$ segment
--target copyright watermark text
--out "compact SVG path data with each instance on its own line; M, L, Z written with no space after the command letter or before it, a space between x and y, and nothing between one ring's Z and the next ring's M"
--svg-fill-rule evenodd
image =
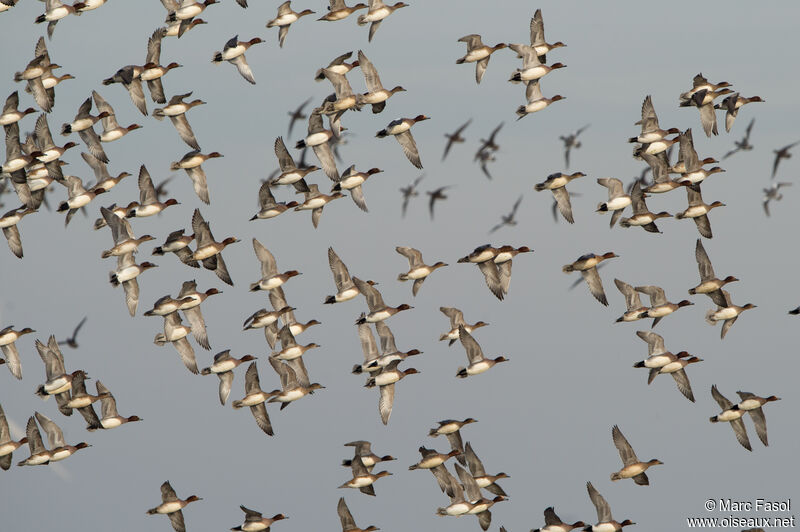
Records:
M794 528L796 524L795 515L791 513L792 508L791 499L779 500L770 500L759 498L748 500L739 500L727 498L709 498L703 504L704 511L726 514L721 516L686 517L687 528L737 528L741 527L760 528ZM743 514L762 514L760 515L741 515Z

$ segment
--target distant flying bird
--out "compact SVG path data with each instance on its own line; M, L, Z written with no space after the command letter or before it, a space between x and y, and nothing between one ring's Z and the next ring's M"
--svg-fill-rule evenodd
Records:
M461 143L465 142L465 138L461 134L471 123L473 119L469 119L468 121L463 124L457 129L452 133L446 134L444 135L448 140L443 154L442 161L444 161L448 154L451 148L454 143Z
M800 141L798 141L783 147L777 150L772 151L776 154L773 166L772 177L774 179L779 164L782 159L786 159L791 158L791 153L788 152L792 147L796 146Z
M749 141L752 130L755 120L755 118L752 118L745 131L744 137L739 141L735 141L736 148L726 153L722 158L723 159L727 158L731 156L739 151L749 151L753 149L753 145Z
M443 192L453 186L443 186L431 191L425 193L430 196L429 205L429 209L431 220L435 219L434 218L434 209L436 201L444 200L448 198Z
M570 163L570 153L572 148L577 149L581 147L581 142L577 139L580 134L589 127L589 123L579 129L575 132L558 138L564 143L565 167L568 170Z
M765 213L768 218L770 216L769 205L770 201L779 201L783 198L783 194L779 192L780 188L793 185L789 182L777 182L773 181L768 188L763 189L764 197L762 202Z
M425 174L423 174L418 177L409 185L400 189L403 196L403 202L401 208L402 216L405 217L410 199L413 197L417 197L419 194L417 187L421 181L425 176Z
M312 98L309 98L306 100L293 111L289 111L288 114L290 118L287 136L291 136L291 133L293 129L295 122L299 120L303 120L307 118L307 115L303 114L303 109L311 102Z
M476 153L476 154L484 150L499 151L499 146L496 142L496 137L497 135L504 125L504 122L501 122L491 133L488 139L480 139L481 145Z
M475 158L476 161L480 161L481 170L487 178L491 180L492 178L487 166L488 163L496 161L496 157L494 156L492 151L487 149L488 150L482 150L476 153Z
M490 234L507 225L512 226L518 225L515 217L522 200L522 196L519 197L514 204L511 211L506 215L501 216L501 222L490 230L489 233Z
M72 336L64 340L58 342L58 345L66 345L74 349L78 349L77 336L79 331L86 321L87 317L85 316L79 323L75 328L72 334Z

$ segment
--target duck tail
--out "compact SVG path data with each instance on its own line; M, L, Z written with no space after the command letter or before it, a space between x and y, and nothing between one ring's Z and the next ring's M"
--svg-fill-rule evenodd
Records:
M155 118L160 121L164 119L165 115L163 109L161 108L157 108L153 110L152 116Z
M72 128L71 124L66 123L62 125L61 134L63 135L67 135L71 133L72 133Z
M335 298L335 296L331 295L329 296L327 296L324 301L324 304L332 304L336 303Z
M644 368L645 366L645 361L640 361L636 363L635 363L633 367L636 368Z
M67 202L65 201L58 206L57 212L63 212L69 210L69 206Z
M352 370L351 373L354 374L361 374L363 373L363 369L361 365L355 364L357 365L354 365Z
M716 423L720 420L718 420L718 416L714 416L709 418L710 422L715 423Z
M516 111L516 113L518 116L517 120L524 118L527 114L525 110L525 106L520 105Z
M439 435L436 429L430 429L429 432L429 437L436 437Z
M545 186L542 184L537 184L534 186L534 190L537 191L541 191L545 190Z
M468 375L467 371L465 367L459 367L456 376L459 378L466 378Z
M716 325L716 320L713 319L715 312L714 310L708 310L705 316L705 320L708 324L713 326Z
M510 77L509 82L516 83L518 83L522 81L520 72L516 72Z
M153 255L163 255L165 254L163 249L161 246L157 246L159 247L154 248L152 254Z
M387 136L388 134L386 130L387 129L384 129L377 132L376 137L381 138L383 138Z
M345 467L351 467L352 463L352 460L346 459L342 461L341 465Z
M110 250L106 250L101 253L101 258L108 258L112 256L112 254Z
M117 275L115 272L110 272L109 275L109 279L111 284L116 287L120 284L118 280Z
M49 396L45 390L44 385L40 385L35 392L37 396L39 396L42 400L46 400Z
M366 25L368 22L366 19L365 15L360 15L357 20L357 24L360 26Z
M173 162L170 166L170 168L172 171L176 171L180 169L180 163L178 162Z
M259 289L259 282L254 282L256 283L251 283L250 286L249 290L252 292L258 291Z
M628 218L622 218L619 223L620 226L624 228L628 228L631 227L630 219Z
M400 275L399 273L397 280L400 281L407 281L408 279L408 278L407 274L401 273Z
M301 149L306 148L306 144L304 139L299 141L295 144L296 149Z
M691 288L693 289L689 289L688 292L691 295L696 295L696 293L697 293L695 288Z
M610 480L613 481L621 480L621 478L622 478L618 472L614 473L613 472L610 476Z
M456 60L456 64L462 64L466 61L465 60L464 58L460 58Z
M572 264L569 264L562 267L562 272L565 273L570 273L576 270Z
M35 23L39 24L40 23L46 22L46 16L45 14L41 14L43 15L39 15L35 20Z
M629 144L630 143L636 143L638 142L638 138L636 137L632 137L628 139Z
M19 82L23 80L23 76L22 72L16 72L14 75L14 80L15 82Z
M104 219L103 218L100 218L96 219L93 226L94 230L98 230L107 225Z
M599 205L598 203L597 211L602 212L608 212L608 207L607 203L600 203Z
M222 54L221 52L216 52L213 57L212 59L212 63L219 63L223 61Z
M366 318L364 317L360 317L355 323L358 325L366 323Z

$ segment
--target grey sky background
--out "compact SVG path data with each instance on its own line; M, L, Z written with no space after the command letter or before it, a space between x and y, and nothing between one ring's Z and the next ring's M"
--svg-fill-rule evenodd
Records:
M0 245L0 324L37 329L18 342L25 377L20 383L0 367L0 404L20 429L36 409L60 424L69 443L85 441L93 445L55 467L14 468L0 475L3 530L170 530L167 518L143 514L160 501L159 485L168 478L180 497L203 496L183 512L189 530L223 530L242 523L239 505L291 517L274 530L338 530L337 499L344 494L358 525L390 530L478 530L473 517L439 518L434 510L449 503L428 472L406 470L418 460L417 446L448 449L446 440L426 437L438 419L472 417L480 421L462 430L491 474L502 470L513 477L500 482L512 499L494 507L492 529L525 530L543 526L542 510L551 504L565 521L597 522L584 485L589 479L610 503L615 518L637 521L636 530L684 530L686 516L726 517L703 509L705 499L799 499L796 477L796 320L785 312L800 303L791 274L797 259L794 210L800 191L790 187L767 220L759 203L773 164L772 150L798 140L795 61L799 40L794 28L800 8L792 2L763 3L745 13L722 1L696 6L625 2L609 7L556 2L415 2L386 19L371 44L353 17L335 24L314 21L326 11L322 0L292 6L320 13L293 24L283 49L277 47L277 31L264 28L279 3L254 0L246 11L229 0L202 13L209 24L163 42L162 63L182 63L163 79L166 96L187 92L208 102L187 114L204 153L219 151L226 157L205 163L212 205L201 205L182 170L167 188L182 203L158 217L132 221L134 232L157 237L138 253L139 263L174 229L188 228L194 208L199 207L218 241L232 234L243 240L222 253L237 286L223 285L211 271L189 269L170 254L140 277L141 298L136 318L128 317L122 290L107 283L115 262L98 258L112 244L109 230L92 231L100 206L137 200L136 175L144 162L157 184L170 175L169 164L189 151L171 124L138 114L122 86L100 85L121 66L144 62L147 39L166 14L159 2L111 2L95 11L60 21L48 46L52 60L77 78L59 85L49 127L56 133L94 88L114 106L119 123L145 126L106 148L111 173L134 173L64 229L62 215L44 209L20 222L25 258L19 261ZM630 367L647 353L635 333L650 323L613 324L625 307L612 279L663 286L670 301L682 300L699 279L693 253L698 232L691 220L661 220L662 235L615 227L593 210L608 196L595 178L614 176L628 183L644 165L630 156L642 99L651 93L662 127L693 128L698 155L722 158L754 116L753 151L738 153L721 164L727 171L703 183L704 199L728 204L709 214L715 237L703 242L718 275L742 279L729 287L735 303L759 305L739 319L724 341L702 318L712 302L703 296L656 327L671 351L687 350L705 360L687 368L697 403L685 400L667 375L646 386L647 372ZM280 268L304 272L284 287L299 320L322 321L298 339L323 345L304 357L311 377L327 387L282 411L269 407L276 437L263 435L249 413L218 404L216 377L191 376L172 347L152 344L164 321L140 316L159 296L177 293L185 279L224 291L202 305L212 349L207 353L192 342L202 368L222 349L258 356L263 389L278 387L261 331L240 331L250 313L269 304L267 294L246 291L261 275L250 241L255 236L274 253ZM370 213L362 213L347 197L326 207L317 231L304 211L252 222L260 181L276 167L272 143L281 134L289 147L306 134L303 123L286 139L287 112L311 96L316 104L331 91L330 84L313 82L314 71L344 51L365 51L388 88L400 83L409 91L392 97L383 113L346 113L342 123L351 130L338 167L383 168L363 187ZM379 421L377 393L349 370L363 358L353 322L366 305L362 298L336 306L321 305L335 290L325 251L332 245L354 276L376 279L388 305L408 303L416 308L388 320L400 348L425 351L404 365L422 371L399 383L388 428ZM138 414L144 422L89 434L79 413L67 419L32 393L45 377L33 340L67 336L85 314L79 350L63 349L68 371L80 368L112 389L122 416ZM508 49L494 55L481 85L474 83L474 65L454 65L466 48L457 38L479 32L487 44L527 41L529 18L542 7L548 41L568 43L547 58L569 65L541 80L544 95L564 94L566 100L517 122L513 111L524 102L524 87L506 81L519 62ZM743 107L731 133L705 138L696 109L678 109L678 98L698 72L768 102ZM19 89L23 109L34 102L11 77L27 64L45 27L32 24L44 4L28 0L1 15L3 95ZM763 448L747 418L753 454L740 447L729 427L707 422L719 410L709 391L713 383L734 402L737 389L784 398L766 408L771 447ZM396 140L373 137L395 117L432 116L412 129L425 167L421 191L454 184L431 223L423 193L400 218L400 189L421 174L405 158ZM512 361L465 381L453 377L466 360L463 348L436 342L449 325L439 306L458 306L469 320L492 324L474 334L487 356L505 355ZM516 258L509 296L501 303L489 293L477 268L455 260L486 242L531 246L536 252ZM563 167L561 136L589 123L569 170L588 174L572 184L575 226L550 219L551 193L535 193L532 186ZM369 439L376 453L396 455L374 498L336 487L351 477L340 461L351 456L344 442ZM600 272L611 307L604 308L560 269L586 252L620 254ZM641 459L660 458L648 488L608 480L622 466L609 432L618 424ZM230 64L212 65L209 59L233 35L267 40L246 53L258 84L248 85ZM428 264L441 260L452 265L433 274L414 299L409 285L395 280L408 264L394 249L399 244L419 248ZM479 144L503 120L490 182L471 159ZM472 117L465 145L456 145L443 164L444 136ZM650 198L651 211L685 209L683 191ZM522 193L519 225L486 235ZM68 152L66 172L93 181L79 154L84 145ZM795 181L797 157L781 163L777 179ZM239 368L230 399L243 396L244 368ZM331 183L319 171L309 178L327 192ZM365 90L358 70L348 75L354 90ZM278 201L296 199L289 189L274 190ZM34 127L34 114L20 122L23 134ZM57 185L51 205L67 196Z

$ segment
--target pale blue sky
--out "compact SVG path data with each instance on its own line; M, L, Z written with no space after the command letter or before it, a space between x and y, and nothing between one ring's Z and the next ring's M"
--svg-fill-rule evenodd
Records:
M247 11L228 0L201 15L210 23L163 44L162 61L183 64L163 79L166 96L191 91L209 104L190 111L189 120L203 149L226 155L206 163L212 205L201 205L183 171L167 187L183 203L159 217L132 221L136 235L151 233L158 241L142 245L141 260L174 229L190 227L191 212L199 207L219 240L231 234L243 240L223 253L236 287L225 286L210 271L189 269L172 256L154 258L159 268L142 274L139 313L129 318L122 291L107 284L114 263L98 258L111 244L110 231L90 228L101 206L138 199L135 176L89 206L90 219L78 214L65 232L62 215L43 210L21 222L24 261L0 248L0 324L37 329L18 343L25 378L18 383L0 366L0 405L19 427L37 409L61 425L69 442L86 441L94 446L53 467L17 468L0 473L2 529L169 531L168 519L143 514L159 502L159 485L168 478L180 497L203 496L184 512L188 530L223 530L242 523L239 505L291 517L274 530L338 530L336 503L343 494L359 526L374 524L384 530L478 530L472 517L439 518L434 510L449 503L428 472L408 472L420 445L447 450L447 442L426 436L439 419L473 417L480 422L463 429L489 471L512 475L501 483L512 499L494 508L492 530L503 524L511 532L541 527L543 509L553 504L564 521L597 520L584 485L590 479L611 505L615 518L636 520L634 530L683 531L686 516L724 516L702 509L707 498L798 499L794 450L798 448L794 318L785 314L800 303L789 272L796 260L794 206L800 191L790 187L767 220L759 202L772 168L772 150L798 140L795 59L799 43L794 27L800 9L792 2L769 3L744 13L722 2L691 6L623 2L613 8L552 2L415 2L386 19L371 44L353 18L334 23L315 22L326 8L321 0L293 5L321 13L293 24L283 49L277 47L277 31L264 28L278 3L252 0ZM688 369L697 404L684 400L668 376L646 386L646 372L630 368L647 353L635 332L650 323L613 324L625 308L612 280L661 285L675 302L699 281L693 252L698 231L690 220L660 220L662 235L608 227L608 218L593 211L607 195L595 178L614 176L627 182L642 169L626 139L637 134L641 101L651 93L662 127L693 128L698 154L721 158L755 116L753 151L736 154L703 187L704 199L728 204L710 214L715 237L704 242L718 275L742 279L729 287L736 304L755 303L723 340L702 318L712 304L704 296L657 326L669 350L687 350L706 360ZM249 412L219 406L216 378L189 375L173 348L152 345L163 320L141 316L160 295L177 293L185 279L224 291L203 305L212 351L195 348L201 368L221 349L258 356L263 388L277 387L261 332L240 332L245 317L269 304L266 294L246 291L260 273L250 242L255 236L274 253L280 268L303 271L284 288L299 320L322 321L300 338L323 345L305 358L312 379L328 387L281 412L269 408L276 435L270 439L257 428ZM361 48L369 56L388 88L400 83L409 91L393 96L383 114L347 113L342 122L352 132L338 167L383 168L364 186L368 215L346 198L327 207L316 231L305 212L252 222L260 180L277 166L272 149L275 137L286 134L287 112L310 96L317 102L331 92L330 84L313 82L314 71L341 53ZM156 184L170 175L169 164L189 151L170 123L139 115L122 87L100 85L121 66L144 61L147 39L165 17L160 2L112 2L95 11L60 21L48 46L52 60L77 78L59 85L49 126L56 132L94 88L114 106L120 124L139 123L145 127L106 147L112 174L147 166ZM354 275L376 280L388 304L410 303L415 309L388 320L400 348L425 351L407 363L422 372L399 383L389 427L380 424L377 393L348 372L363 359L353 321L366 306L362 299L331 307L320 303L334 288L325 250L332 245ZM33 340L67 336L84 314L89 316L76 350L64 349L67 370L82 368L112 389L122 415L138 414L144 422L90 435L78 413L67 419L32 393L45 376ZM541 6L548 40L568 44L547 57L569 65L542 80L543 95L563 94L566 100L517 122L513 111L525 101L523 87L506 81L519 62L508 49L495 54L480 86L474 83L474 65L455 65L466 49L459 36L480 32L486 44L527 41L529 18ZM705 138L696 109L678 109L678 98L699 71L713 81L727 80L745 96L760 95L768 102L743 108L731 133ZM708 392L713 383L732 401L737 389L784 398L766 408L771 446L764 449L747 419L753 454L741 449L728 427L707 422L719 409ZM0 18L6 52L0 63L5 74L2 96L19 89L23 108L33 103L11 76L26 65L45 27L32 24L44 4L25 0ZM512 361L465 381L453 377L466 360L463 348L435 341L449 325L439 306L461 307L467 320L491 323L474 335L488 356L506 355ZM485 242L530 246L536 252L515 259L510 295L501 303L490 294L476 268L455 261ZM590 122L570 167L588 176L571 184L576 224L552 223L550 193L535 193L532 186L563 167L561 136ZM339 461L350 456L343 443L359 439L373 440L375 452L400 458L385 467L395 474L376 483L377 498L335 488L350 477ZM400 218L400 189L419 175L394 140L373 137L394 118L430 115L413 129L426 175L405 219ZM604 308L560 269L581 254L614 250L619 256L600 272L611 307ZM618 423L641 459L660 458L648 488L608 479L621 465L609 433ZM250 87L229 64L211 65L210 58L233 35L267 40L246 53L258 84ZM448 261L412 299L410 285L395 280L408 264L394 249L398 244L417 247L427 262ZM505 120L491 183L472 160L477 143ZM465 144L456 146L443 164L444 136L472 117ZM423 191L454 184L431 224ZM676 212L686 207L681 191L648 200L652 210ZM486 234L522 193L518 226ZM76 148L67 153L67 172L92 180ZM778 179L792 182L799 166L796 158L781 162ZM243 395L244 368L239 368L230 399ZM354 90L363 91L361 72L348 74ZM319 171L310 178L327 192L329 180ZM287 147L305 135L305 124L297 124ZM20 123L23 134L33 128L35 114ZM278 200L294 199L288 190L275 190ZM67 197L59 186L51 198Z

